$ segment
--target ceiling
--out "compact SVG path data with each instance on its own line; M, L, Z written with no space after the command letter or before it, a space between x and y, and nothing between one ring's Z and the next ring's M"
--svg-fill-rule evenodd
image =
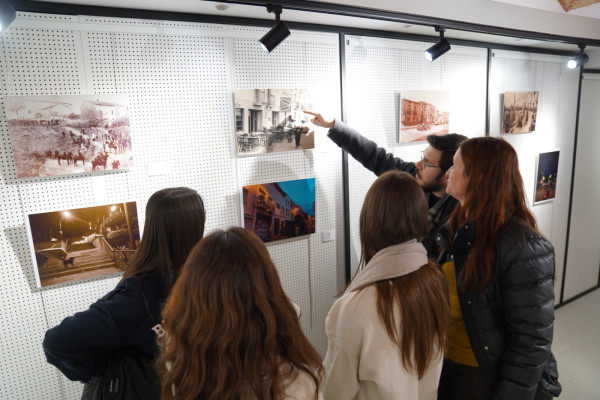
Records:
M267 13L266 8L254 5L234 4L228 2L222 3L214 1L194 0L154 0L129 0L125 3L121 0L39 0L35 2L56 2L81 5L136 9L214 15L272 20L274 15ZM432 27L414 24L366 18L336 15L288 9L284 8L281 20L305 23L388 31L416 35L437 36ZM445 34L448 39L468 40L514 46L531 47L553 50L575 52L579 49L571 43L563 43L552 41L525 39L517 37L503 36L474 32L466 30L449 29ZM493 0L498 1L519 3L552 1L562 11L556 0ZM587 8L600 6L600 3ZM597 15L600 19L600 7Z

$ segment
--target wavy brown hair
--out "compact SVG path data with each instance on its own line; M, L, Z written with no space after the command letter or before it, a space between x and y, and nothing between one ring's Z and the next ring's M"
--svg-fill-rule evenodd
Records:
M495 241L504 225L510 218L515 218L537 231L536 220L527 207L522 178L519 170L518 157L513 147L503 139L491 137L478 137L463 142L460 147L461 155L464 165L464 173L469 179L465 193L464 205L457 206L450 219L450 240L459 228L468 221L474 221L477 239L461 273L462 290L467 292L484 290L493 280L493 268Z
M250 394L259 399L284 399L284 381L300 370L312 377L315 385L315 399L317 398L322 368L321 359L302 332L298 316L281 285L277 271L264 244L253 232L237 227L233 227L225 231L219 230L202 239L189 256L163 310L163 327L165 334L160 344L161 354L156 364L161 381L163 399L191 399L222 400L243 398Z
M416 374L421 380L432 361L443 352L450 324L450 312L448 302L448 286L444 274L436 264L431 261L415 271L406 275L374 283L377 293L377 308L378 314L391 340L398 346L404 367ZM388 246L426 237L428 230L428 205L422 189L409 173L397 171L388 171L379 177L373 184L367 194L360 214L361 268L368 267L368 263L376 253ZM401 321L396 321L395 310L399 310Z
M122 280L126 279L127 277L157 270L163 271L167 284L167 288L171 288L174 279L194 246L203 237L205 222L205 211L202 199L195 190L185 187L175 187L160 190L154 193L147 202L143 235L139 246L123 275Z

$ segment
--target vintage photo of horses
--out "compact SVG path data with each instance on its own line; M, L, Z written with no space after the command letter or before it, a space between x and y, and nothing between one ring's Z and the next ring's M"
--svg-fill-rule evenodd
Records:
M130 169L133 165L133 161L127 96L110 94L93 95L29 96L8 96L4 98L5 110L15 163L17 178L27 178L73 174L110 169Z
M537 164L536 179L534 198L534 205L550 201L555 198L559 157L559 151L552 151L550 152L540 153L537 158L538 160Z
M539 96L539 92L535 91L527 92L504 92L502 126L501 133L527 133L535 131Z
M127 263L139 245L140 236L136 202L122 202L90 207L29 214L26 221L37 286L42 287L97 277L113 275L124 271Z
M400 118L398 138L398 143L425 141L427 136L432 134L437 135L444 135L449 133L451 96L451 91L434 90L418 90L410 91L401 91L400 98L400 108L399 112Z
M315 232L315 178L303 179L244 186L242 190L243 194L243 209L244 227L256 233L264 242L268 242L307 235Z
M314 148L314 130L308 126L308 118L302 111L314 109L308 91L304 89L241 89L235 91L235 132L237 155L240 156L276 152L302 150Z

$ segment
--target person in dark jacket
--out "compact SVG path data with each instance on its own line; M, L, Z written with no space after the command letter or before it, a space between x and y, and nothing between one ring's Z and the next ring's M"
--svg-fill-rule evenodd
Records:
M398 170L407 172L414 176L425 193L429 208L428 218L430 233L423 241L429 257L436 258L439 254L439 249L434 239L440 227L445 223L457 204L456 200L446 194L447 171L452 165L452 159L460 143L468 138L460 134L432 135L427 136L428 147L422 152L421 159L415 163L411 162L406 162L390 153L339 120L326 120L321 114L310 111L303 111L313 116L311 122L315 125L322 127L329 128L328 137L365 167L379 176L389 170Z
M443 249L439 261L449 281L452 322L437 399L545 400L561 394L556 362L551 352L554 315L554 248L538 231L533 214L527 208L517 154L510 144L500 138L480 137L463 142L454 156L454 164L449 171L447 192L460 202L448 223L436 237Z
M48 362L56 367L69 379L74 381L89 382L102 376L107 359L114 352L123 348L132 348L152 360L158 356L157 335L161 333L160 320L161 307L190 251L204 234L205 212L202 199L196 191L185 187L163 189L153 194L147 203L143 237L138 249L130 261L122 279L113 290L91 305L89 309L66 318L59 325L47 330L43 343L43 348ZM84 386L84 395L87 389L92 390L94 383Z

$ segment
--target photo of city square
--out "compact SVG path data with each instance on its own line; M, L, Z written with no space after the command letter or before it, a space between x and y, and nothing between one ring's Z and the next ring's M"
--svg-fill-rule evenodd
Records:
M119 273L124 271L129 260L138 246L140 238L136 202L126 202L83 208L63 210L32 214L26 219L37 285L42 287Z
M264 242L268 242L307 235L315 232L315 178L304 179L243 186L243 205L244 227L256 233Z

